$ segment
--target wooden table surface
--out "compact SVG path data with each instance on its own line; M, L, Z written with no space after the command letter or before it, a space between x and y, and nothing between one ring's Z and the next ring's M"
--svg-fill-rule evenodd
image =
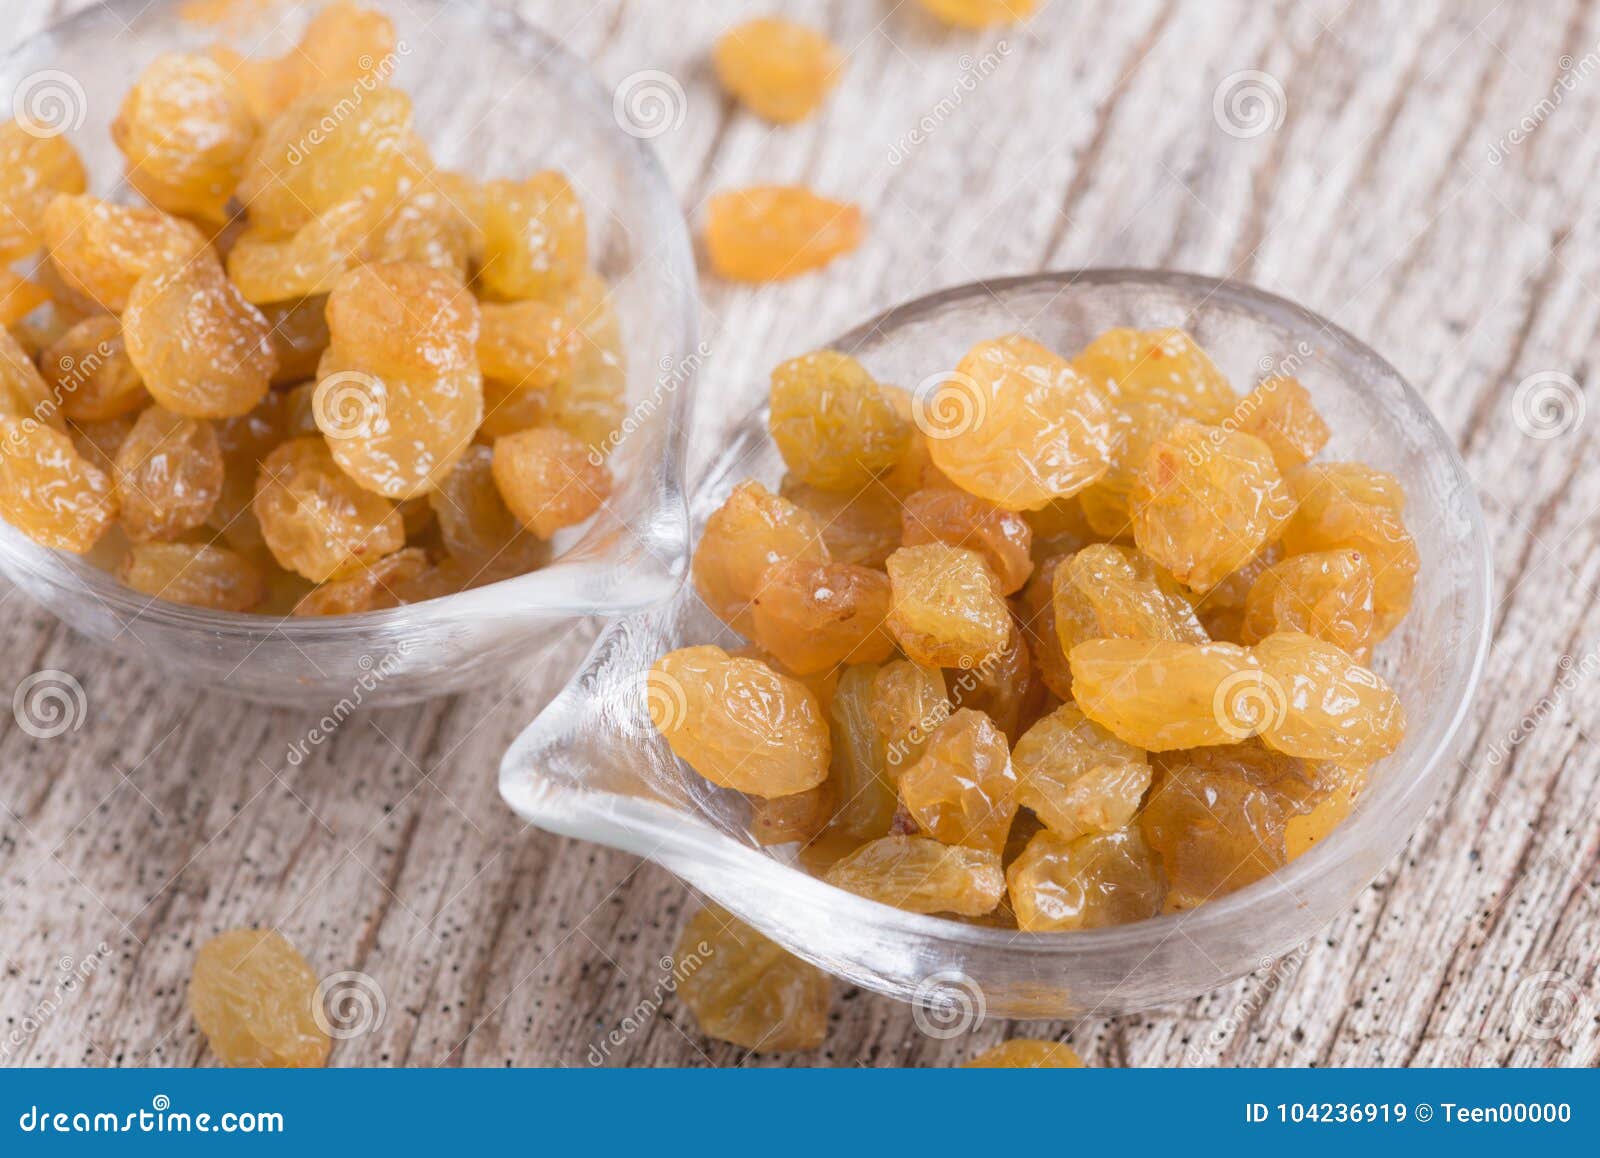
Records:
M1094 1065L1595 1065L1600 1058L1600 756L1582 722L1600 709L1598 416L1582 414L1600 309L1600 4L1491 2L1050 0L1027 26L957 34L896 0L772 0L767 5L824 27L849 54L844 80L820 117L776 132L730 106L710 79L705 54L716 33L753 9L741 0L532 0L522 6L616 85L643 69L667 71L686 93L683 122L653 141L692 220L709 192L745 183L798 181L863 204L871 225L866 245L824 274L756 290L705 280L704 322L712 352L700 381L699 456L760 392L768 368L900 300L973 279L1082 265L1172 267L1248 280L1301 302L1365 338L1420 388L1463 451L1486 508L1498 583L1494 647L1461 767L1404 856L1325 933L1255 975L1200 1000L1140 1016L1025 1028L1066 1038ZM116 660L6 589L0 637L0 690L48 668L72 673L87 692L82 727L51 739L0 728L0 1063L214 1065L184 1005L194 949L215 930L252 923L279 926L322 975L358 971L382 1004L381 1025L335 1044L333 1065L585 1065L633 1012L607 1062L626 1065L951 1064L1024 1028L993 1021L953 1041L924 1037L903 1005L840 986L827 1045L815 1055L758 1057L702 1038L681 1006L649 1000L692 896L673 878L632 858L524 829L498 801L497 759L578 656L507 686L419 707L358 715L296 767L285 754L318 713L258 708L160 681L137 662ZM28 34L67 4L27 0L7 5L6 41ZM1555 407L1531 414L1516 406L1517 385L1539 374Z

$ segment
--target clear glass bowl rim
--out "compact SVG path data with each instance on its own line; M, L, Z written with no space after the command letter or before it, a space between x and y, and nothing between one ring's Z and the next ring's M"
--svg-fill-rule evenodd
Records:
M210 610L147 597L121 583L114 574L80 557L39 546L5 525L0 549L12 564L58 584L65 574L105 608L153 626L203 632L218 638L249 641L272 635L308 644L450 621L472 607L475 613L491 610L495 598L511 597L516 609L554 618L624 614L641 610L650 604L626 599L599 604L579 598L545 599L555 591L579 589L546 573L563 570L563 560L587 554L588 533L541 569L455 594L393 608L345 615L302 618ZM631 137L618 128L619 147L633 156L633 178L648 200L668 266L678 284L697 288L698 276L684 218L661 163L644 140ZM611 105L611 99L587 64L514 8L484 0L405 0L406 6L442 9L510 26L512 34L538 48L541 67L559 73L576 94L598 104ZM53 21L0 55L0 73L47 41L71 36L80 28L111 17L129 26L159 9L179 8L185 0L99 0ZM666 439L666 453L654 468L658 506L684 506L682 434ZM685 294L676 347L683 354L699 348L698 289ZM695 392L692 383L676 392L655 416L681 429Z
M1027 934L910 912L848 892L731 837L704 820L655 801L605 792L604 810L576 801L576 812L602 828L650 837L659 842L653 860L685 875L707 878L721 870L744 877L752 889L871 928L875 936L903 937L923 945L1057 960L1155 949L1180 928L1190 934L1247 921L1264 896L1286 891L1292 896L1311 878L1337 874L1366 849L1379 848L1386 866L1416 831L1388 832L1390 817L1432 799L1482 677L1492 631L1493 573L1489 539L1476 492L1451 438L1410 383L1370 347L1327 319L1283 297L1234 280L1174 270L1109 267L1052 271L965 283L895 305L826 345L848 352L874 332L984 290L1024 289L1047 286L1132 284L1180 289L1295 328L1311 327L1345 358L1369 364L1375 374L1390 377L1401 389L1404 404L1430 431L1442 459L1461 486L1475 554L1452 562L1471 570L1463 582L1478 595L1467 678L1432 751L1416 756L1407 776L1388 777L1325 839L1274 874L1196 909L1102 929ZM518 758L541 721L537 716L508 752L501 768L502 795L515 805L530 795L524 781L531 773ZM579 685L606 645L607 628L566 688L544 711L581 704L588 694ZM726 464L720 455L691 488L691 509L706 485ZM1360 891L1377 874L1361 872ZM564 831L584 837L582 823Z

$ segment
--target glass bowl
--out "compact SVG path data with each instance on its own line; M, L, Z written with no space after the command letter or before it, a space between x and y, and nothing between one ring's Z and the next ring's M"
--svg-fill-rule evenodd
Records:
M557 537L553 561L538 571L464 593L391 610L318 620L204 611L142 596L85 559L45 549L0 523L0 572L75 629L146 659L183 680L267 701L324 704L359 691L362 704L400 703L458 690L488 679L572 629L580 617L631 613L669 597L681 581L688 545L681 476L685 420L699 357L696 274L683 217L658 163L640 135L622 128L611 98L579 60L513 13L489 4L423 0L361 0L391 16L398 32L392 80L414 99L417 127L441 164L483 177L522 176L549 166L565 171L586 206L594 265L611 283L628 361L626 418L610 461L618 480L613 499L589 525ZM253 6L248 27L212 26L183 20L184 0L116 0L96 5L33 37L0 62L0 90L65 126L89 169L92 193L114 200L137 200L120 179L123 164L108 131L124 93L148 62L162 52L200 49L225 34L240 51L278 54L291 45L316 5Z
M576 678L522 734L501 765L501 794L534 826L626 849L664 866L788 949L853 983L938 1008L952 1000L1006 1018L1052 1018L1133 1011L1195 996L1243 975L1307 937L1346 907L1407 842L1444 776L1487 649L1491 592L1488 543L1477 500L1451 442L1417 394L1376 353L1325 320L1280 298L1236 283L1167 272L1103 270L1048 274L951 289L892 310L832 343L859 358L879 380L908 386L949 367L977 340L1019 330L1067 354L1110 326L1187 327L1242 387L1270 373L1292 374L1305 384L1335 432L1324 457L1361 459L1398 476L1409 495L1407 517L1423 561L1411 614L1378 654L1377 666L1399 691L1410 717L1403 747L1373 770L1370 789L1336 832L1272 877L1190 912L1105 930L1031 935L906 912L838 890L785 861L785 849L761 851L750 837L744 798L710 785L677 760L649 723L643 674L661 654L678 646L735 639L687 589L673 603L610 625ZM753 475L774 489L783 469L759 412L751 415L693 496L695 531L740 480Z

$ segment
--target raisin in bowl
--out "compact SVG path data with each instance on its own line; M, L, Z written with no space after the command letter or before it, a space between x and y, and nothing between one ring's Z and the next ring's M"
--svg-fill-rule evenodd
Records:
M340 590L310 600L299 586L240 612L143 594L177 555L194 554L208 528L172 524L173 510L143 511L132 536L121 538L123 518L88 548L52 549L11 524L0 524L0 572L75 629L195 684L269 702L327 703L360 688L365 703L398 703L449 693L493 678L600 616L634 613L670 597L680 582L689 549L680 460L697 356L696 277L684 221L647 140L653 133L551 37L497 6L426 0L353 0L353 5L198 5L179 0L113 0L78 13L24 43L0 63L0 81L36 138L61 137L80 156L88 187L71 189L74 212L103 203L145 214L151 201L191 220L225 221L239 202L194 201L156 172L135 191L123 174L134 143L151 157L163 155L127 125L129 90L168 54L209 55L254 83L250 99L260 118L274 115L287 72L262 72L254 62L316 57L295 47L330 10L364 10L393 31L383 54L362 50L349 101L331 102L327 118L308 117L306 141L275 141L288 166L264 185L291 216L315 207L315 189L294 186L310 169L294 169L342 124L382 120L386 91L403 90L428 169L527 191L532 177L554 170L581 208L582 285L604 287L608 394L595 422L562 443L577 471L605 471L604 500L548 518L546 508L515 512L519 566L441 585L419 584L397 601L345 604ZM273 469L333 478L328 450L349 478L381 501L384 550L422 570L423 546L399 517L408 498L373 495L395 482L394 459L383 446L335 438L340 400L318 398L312 431ZM140 317L142 369L182 355L172 303L217 293L218 266L175 273L170 291L97 300L108 334ZM215 246L238 293L253 304L273 296L274 261L298 273L301 251L272 235L244 261L240 239ZM549 273L536 262L500 261L486 276L480 242L466 283L509 319ZM351 259L393 289L419 267L436 256L406 233L398 202L381 229L363 228L391 249ZM370 365L340 363L330 345L302 393L344 377L372 393ZM349 328L374 342L412 337L379 310L354 310ZM53 431L35 423L37 459L70 432L81 455L96 447L69 412ZM524 440L522 461L502 464L512 484L539 483L541 436ZM484 424L474 447L481 484L491 493L488 446L508 432ZM152 442L180 442L194 431L166 414L145 433ZM43 247L15 262L15 274L39 280L52 273ZM193 388L227 390L250 366L243 357ZM290 578L319 584L349 574L318 564ZM443 470L414 487L410 512L420 509ZM450 561L436 523L427 559ZM419 445L432 436L432 416L406 435ZM501 347L515 369L519 333ZM293 325L265 304L275 332ZM294 392L277 379L267 398ZM147 374L151 398L167 405ZM314 227L337 230L331 214Z
M1448 437L1419 397L1382 358L1336 326L1290 302L1237 283L1167 272L1092 269L960 287L896 308L832 343L879 383L912 386L949 373L976 343L1015 332L1069 358L1109 329L1186 329L1241 393L1274 374L1296 379L1333 434L1321 457L1362 461L1394 478L1405 491L1405 519L1420 559L1408 614L1374 652L1369 664L1405 706L1407 726L1397 748L1370 766L1366 786L1345 818L1259 879L1186 911L1169 911L1111 927L1025 933L988 919L909 911L827 883L799 843L776 844L756 799L706 780L676 756L653 722L672 716L651 671L666 654L711 643L734 653L744 642L690 589L669 604L608 626L581 672L520 737L501 765L501 794L538 828L604 843L652 859L786 949L853 983L914 1002L980 1001L991 1016L1040 1019L1133 1011L1188 998L1221 986L1304 940L1349 905L1404 846L1446 775L1487 647L1492 592L1487 540L1474 491ZM764 408L754 413L694 492L695 537L748 476L776 492L785 469ZM885 841L907 839L898 814Z

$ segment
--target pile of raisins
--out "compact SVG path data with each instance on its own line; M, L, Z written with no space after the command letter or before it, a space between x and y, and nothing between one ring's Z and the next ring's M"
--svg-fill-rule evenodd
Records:
M113 204L86 194L87 173L65 136L38 136L16 121L0 126L0 257L33 266L0 286L0 516L43 546L92 556L141 594L217 610L329 615L394 607L514 576L544 564L552 534L590 518L613 487L604 454L621 419L624 377L619 330L605 282L590 268L585 213L569 182L556 171L485 182L437 167L414 129L410 99L386 82L398 47L387 16L338 2L316 13L296 47L280 59L243 59L226 47L157 57L128 91L111 129L130 185L148 204Z
M661 657L648 675L648 711L675 753L709 782L747 795L755 840L792 847L798 862L839 887L899 908L1028 932L1094 929L1193 908L1267 876L1326 836L1351 809L1373 765L1401 743L1405 717L1395 692L1367 666L1373 650L1406 616L1419 563L1396 479L1362 464L1313 462L1330 433L1299 381L1270 376L1242 398L1187 332L1115 330L1102 334L1070 360L1019 334L980 342L920 398L878 381L851 356L826 350L783 363L772 375L769 430L788 470L776 492L748 480L708 519L691 567L699 598L748 644L687 646Z

